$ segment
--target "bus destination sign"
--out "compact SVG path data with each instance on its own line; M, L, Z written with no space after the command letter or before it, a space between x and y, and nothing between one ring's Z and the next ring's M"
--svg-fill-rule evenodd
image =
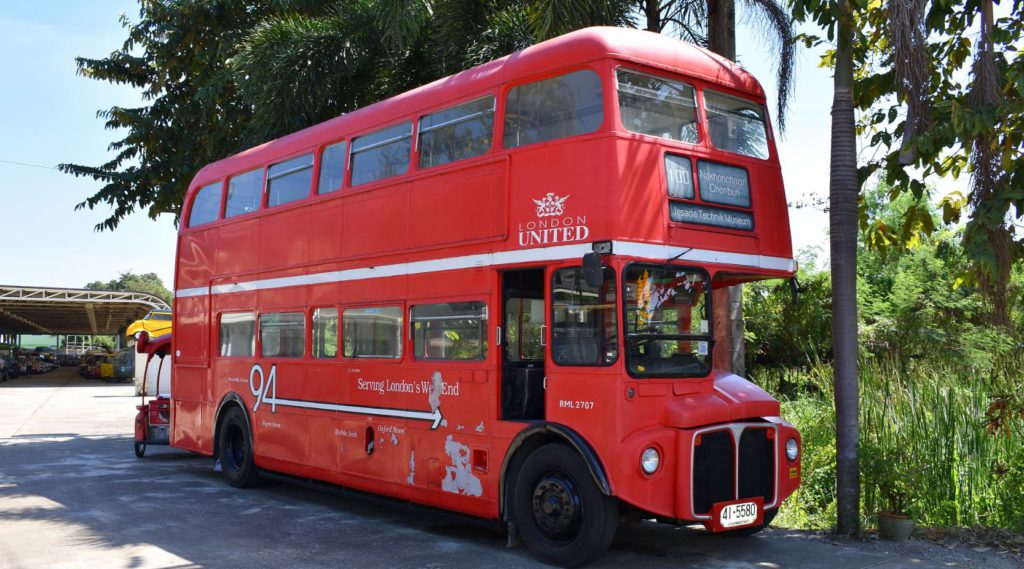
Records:
M751 196L747 171L743 168L700 160L698 160L698 176L701 197L704 201L739 207L751 208Z
M749 231L753 231L753 216L748 213L720 208L716 208L686 203L670 202L670 216L673 221Z

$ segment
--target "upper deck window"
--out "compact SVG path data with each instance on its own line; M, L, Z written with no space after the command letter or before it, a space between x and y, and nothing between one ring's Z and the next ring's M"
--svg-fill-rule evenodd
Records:
M769 156L764 112L761 106L753 102L710 90L705 90L704 97L710 138L713 146L720 149L766 160Z
M323 194L339 190L343 182L347 145L344 141L324 148L321 158L317 194Z
M217 182L212 184L205 186L198 191L194 200L189 216L189 227L194 227L215 221L219 217L220 209L222 182Z
M270 166L267 177L268 207L279 205L295 201L308 196L311 188L313 169L313 154L311 153Z
M353 186L396 176L407 172L410 160L412 125L410 121L353 139L351 154L352 183Z
M227 218L255 211L259 208L262 189L263 173L262 169L257 169L232 177L229 184L225 216Z
M422 117L419 124L419 168L427 168L484 154L489 150L493 137L495 98L491 95L443 111Z
M619 67L616 74L620 113L623 125L632 132L695 144L698 140L695 89L687 84Z
M581 70L556 77L519 86L510 90L506 100L503 143L505 147L510 148L596 131L603 122L603 93L599 76L593 70Z

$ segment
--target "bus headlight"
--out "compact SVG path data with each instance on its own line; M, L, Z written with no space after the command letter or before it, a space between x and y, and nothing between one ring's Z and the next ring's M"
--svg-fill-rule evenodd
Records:
M791 461L795 461L799 455L799 446L795 438L790 438L786 444L786 454L787 458Z
M644 473L650 475L657 471L660 463L660 456L658 452L655 448L651 447L644 450L641 456L641 466Z

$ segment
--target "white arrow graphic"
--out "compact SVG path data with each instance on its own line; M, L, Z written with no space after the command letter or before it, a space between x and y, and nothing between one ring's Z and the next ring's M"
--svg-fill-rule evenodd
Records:
M436 430L443 418L439 408L433 411L421 411L387 408L326 403L265 397L263 402L272 406L279 405L354 414L403 418L415 420L431 421L431 430Z
M276 365L272 366L268 375L264 377L263 368L258 364L254 364L250 371L249 383L252 394L256 399L253 409L254 413L258 411L261 405L269 405L271 413L275 413L278 405L365 415L403 418L415 420L431 421L431 430L436 430L440 424L443 418L439 408L439 404L432 403L436 408L432 411L421 411L380 407L348 405L280 398L276 398ZM439 374L436 381L440 382Z

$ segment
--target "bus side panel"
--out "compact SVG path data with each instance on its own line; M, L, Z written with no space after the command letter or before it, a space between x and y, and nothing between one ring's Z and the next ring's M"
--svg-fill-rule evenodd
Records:
M504 239L507 233L507 159L446 172L417 180L410 195L413 229L408 247L414 249L460 243Z
M340 258L342 250L342 224L338 221L343 219L343 207L344 201L339 199L328 199L315 202L315 205L311 208L308 252L310 261L317 262Z
M350 196L343 211L342 232L343 230L342 253L345 258L355 258L403 250L406 246L409 228L409 201L408 197L409 183L377 188L373 191Z
M311 230L309 208L302 207L289 211L265 216L260 219L260 245L259 249L260 267L264 270L286 267L304 266L309 261L309 241L308 237Z
M219 242L216 251L216 274L222 276L246 274L258 270L260 244L258 238L258 225L259 219L241 219L230 224L224 225L219 234Z
M206 422L204 418L204 403L193 396L187 397L181 394L193 394L201 390L205 383L206 369L189 366L175 365L172 377L172 389L173 397L172 414L171 446L209 455L213 453L212 432L207 433Z

